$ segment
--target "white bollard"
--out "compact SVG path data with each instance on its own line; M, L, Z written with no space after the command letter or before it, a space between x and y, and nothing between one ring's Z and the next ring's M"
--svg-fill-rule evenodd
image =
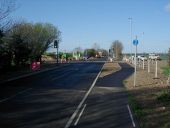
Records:
M157 61L156 59L155 66L155 78L159 77L158 76L157 65Z
M143 60L143 71L144 69L145 64L144 66L145 63L145 60Z
M150 73L150 59L148 59L148 73Z

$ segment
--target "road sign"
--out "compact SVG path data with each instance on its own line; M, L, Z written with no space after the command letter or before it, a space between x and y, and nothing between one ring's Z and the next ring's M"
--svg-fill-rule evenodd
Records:
M31 63L31 68L33 71L41 69L40 68L40 62L37 62L35 61Z
M136 38L134 41L133 39L133 45L137 46L139 42L138 41Z
M133 40L133 45L135 45L135 66L134 79L134 88L136 85L136 75L137 73L136 74L137 70L137 66L136 68L137 64L137 56L136 58L137 54L137 46L139 42L138 43L137 37L137 35L135 40Z

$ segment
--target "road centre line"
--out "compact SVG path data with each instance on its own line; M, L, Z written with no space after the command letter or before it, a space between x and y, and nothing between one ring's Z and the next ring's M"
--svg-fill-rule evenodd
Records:
M133 117L131 110L128 104L127 106L129 113L132 123L133 127L136 127Z
M74 119L78 113L80 109L84 103L90 93L95 85L99 77L104 66L104 63L100 71L96 77L88 91L85 95L81 102L79 104L77 108L70 118L65 126L65 128L69 128L71 125Z
M75 127L78 123L80 119L80 118L82 115L86 107L86 105L85 103L77 119L74 124Z
M4 99L0 100L0 103L4 102L13 98L19 95L28 91L32 89L33 88L30 88L26 89L22 91L21 91L14 95Z

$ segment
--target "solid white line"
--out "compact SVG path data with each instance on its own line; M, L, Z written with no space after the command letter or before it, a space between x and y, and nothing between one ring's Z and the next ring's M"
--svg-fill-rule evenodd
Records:
M80 118L82 115L85 109L86 105L86 103L83 107L83 108L80 113L75 123L74 124L75 127L78 123L80 119Z
M9 97L2 100L0 100L0 103L4 102L13 98L16 97L16 96L21 94L32 89L33 88L29 88L24 90L20 92L18 92L18 93L14 95Z
M82 100L75 111L72 115L68 121L66 125L65 128L69 128L74 119L76 116L78 114L79 110L87 98L89 94L93 88L97 81L99 76L100 76L101 72L102 71L103 67L101 69L97 76L96 76L95 80L93 82L89 90L88 90L88 92L85 94L84 98ZM104 66L104 65L103 65Z
M132 123L133 127L136 127L133 117L132 113L128 104L127 106L129 113Z

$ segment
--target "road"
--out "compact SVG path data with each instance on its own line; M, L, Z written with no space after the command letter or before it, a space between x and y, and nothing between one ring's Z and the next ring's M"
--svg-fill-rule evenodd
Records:
M0 128L67 128L71 127L90 128L97 128L101 127L110 128L129 128L133 127L131 118L127 108L127 94L123 86L123 80L134 72L132 68L126 64L121 64L122 70L116 73L106 77L97 79L96 77L99 76L99 73L104 63L105 62L92 62L90 63L74 63L64 67L51 71L28 77L10 82L4 84L0 86Z
M87 91L100 70L104 62L99 63L75 63L55 70L25 78L10 82L6 83L5 85L1 85L0 90L0 128L38 128L42 127L49 128L58 127L56 128L61 128L65 126L68 120Z

